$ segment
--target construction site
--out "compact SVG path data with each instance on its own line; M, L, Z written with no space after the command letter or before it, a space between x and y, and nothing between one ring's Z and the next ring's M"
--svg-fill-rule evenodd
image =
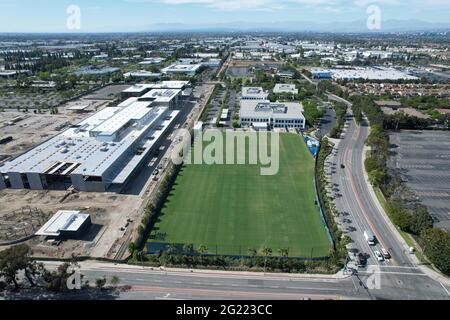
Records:
M50 189L42 190L33 190L25 188L7 188L0 191L0 246L5 248L18 243L25 243L31 246L33 257L49 259L71 259L73 255L82 258L94 258L121 261L128 253L128 245L135 235L137 225L141 222L143 212L149 200L157 190L168 169L168 161L175 139L172 131L168 131L161 140L161 147L155 150L144 160L139 174L125 185L123 191L89 192L81 191L71 187L59 190ZM39 145L70 129L72 125L80 123L94 114L117 103L117 94L111 94L103 88L102 92L85 96L60 106L58 114L45 114L17 112L1 112L0 137L12 136L0 145L0 167L9 161L13 160ZM36 235L37 231L60 210L77 211L89 215L92 222L81 238L60 240ZM183 107L177 120L173 125L177 128L183 126L193 126L213 91L213 85L204 85L194 88L192 96L183 102Z

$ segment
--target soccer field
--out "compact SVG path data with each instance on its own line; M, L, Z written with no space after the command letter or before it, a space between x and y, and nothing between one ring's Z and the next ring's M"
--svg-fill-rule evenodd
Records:
M273 176L261 176L259 165L185 165L181 171L161 213L160 218L150 236L149 242L163 242L173 244L193 244L195 249L202 245L207 246L209 254L248 255L249 249L255 249L260 253L264 247L271 248L274 256L279 255L279 249L289 249L289 257L323 257L329 254L331 245L318 208L315 204L316 196L314 186L314 160L300 136L286 133L280 135L280 166L278 174Z

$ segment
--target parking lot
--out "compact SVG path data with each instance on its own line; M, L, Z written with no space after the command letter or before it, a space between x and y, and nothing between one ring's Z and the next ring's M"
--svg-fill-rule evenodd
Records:
M211 101L209 111L207 118L207 127L216 127L217 120L220 121L222 107L222 103L225 97L226 92L226 88L220 88L215 96ZM239 95L234 89L228 89L228 97L226 105L223 107L229 109L228 117L224 124L220 127L231 128L232 126L232 121L235 114L239 115Z
M429 210L435 221L436 226L450 231L450 132L440 131L402 131L402 132L390 134L391 154L389 165L390 170L397 172L403 177L410 189L412 189L421 201Z

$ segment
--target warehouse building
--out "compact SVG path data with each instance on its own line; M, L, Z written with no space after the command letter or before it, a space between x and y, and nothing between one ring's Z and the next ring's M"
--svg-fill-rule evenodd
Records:
M382 67L345 67L341 68L336 68L327 70L321 69L317 69L311 70L312 76L315 79L326 79L343 80L352 81L358 79L384 81L382 80L418 80L418 78L410 75L403 71L394 68Z
M240 119L240 123L242 127L254 127L255 129L262 128L289 128L304 129L306 124L305 118L303 114L303 106L299 103L279 103L281 102L272 103L266 100L262 101L252 100L241 100Z
M188 97L192 93L192 89L189 81L162 81L162 82L147 84L137 84L128 88L122 92L122 98L126 99L132 97L140 97L144 95L150 91L154 89L167 89L182 90L182 97Z
M58 190L65 190L72 187L80 191L102 192L109 189L120 190L132 179L144 161L161 143L165 134L172 128L174 121L181 112L177 110L181 93L181 89L152 89L141 97L131 97L115 107L108 107L96 113L78 124L20 156L0 166L0 188L26 189L43 190L47 189Z

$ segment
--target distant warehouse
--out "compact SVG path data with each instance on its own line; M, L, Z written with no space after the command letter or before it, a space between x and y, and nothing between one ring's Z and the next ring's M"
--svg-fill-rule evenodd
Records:
M120 191L134 176L147 157L159 147L165 133L170 130L180 112L182 89L164 89L164 84L159 84L160 89L149 88L145 93L140 92L140 96L129 98L117 106L103 109L78 124L20 156L0 166L0 188L27 189L41 190L46 189L64 190L73 187L77 190L99 192L110 190Z

